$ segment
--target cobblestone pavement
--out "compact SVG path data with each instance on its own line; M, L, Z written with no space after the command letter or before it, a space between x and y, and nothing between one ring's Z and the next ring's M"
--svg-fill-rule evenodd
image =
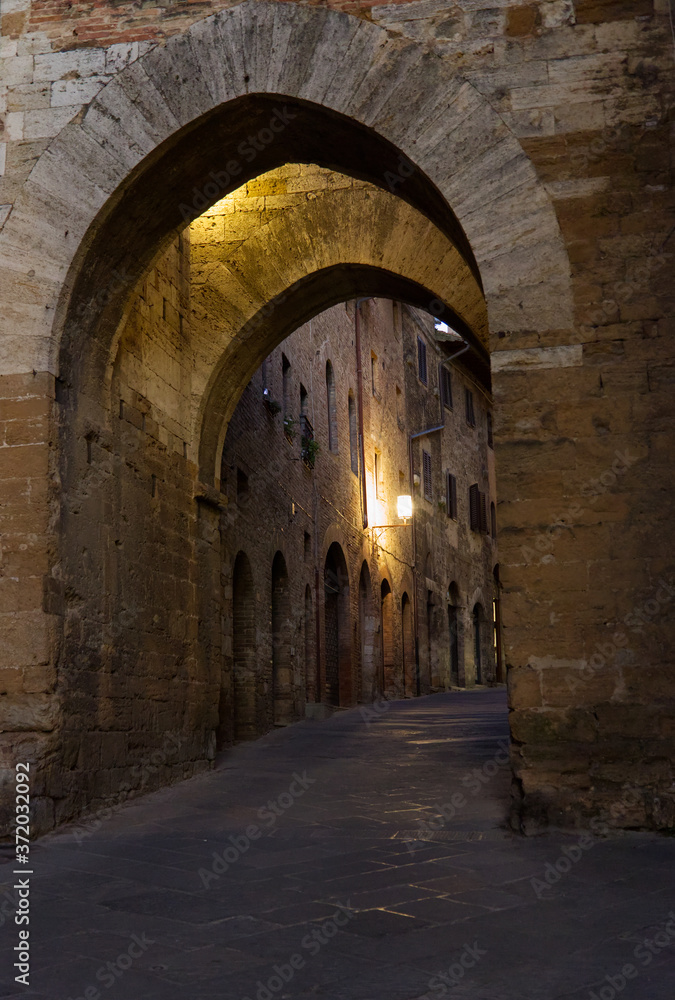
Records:
M95 832L76 826L42 839L32 849L31 933L32 969L29 988L14 984L10 958L4 966L0 996L57 1000L244 1000L412 1000L419 997L488 1000L613 1000L671 1000L675 995L675 913L675 840L638 833L580 842L580 835L516 836L505 827L510 782L503 749L507 732L504 690L475 690L345 711L324 722L303 722L222 754L213 772L119 807ZM1 940L7 957L18 937L8 899L13 875L4 863Z

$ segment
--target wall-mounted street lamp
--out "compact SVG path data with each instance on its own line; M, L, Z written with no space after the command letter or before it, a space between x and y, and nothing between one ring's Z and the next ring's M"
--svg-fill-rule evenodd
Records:
M379 532L386 529L395 528L408 527L413 515L412 495L401 495L397 497L397 514L403 523L378 525L372 525L373 541L376 540L375 532Z
M413 514L412 497L411 495L400 495L397 499L397 513L399 518L405 521L411 519Z

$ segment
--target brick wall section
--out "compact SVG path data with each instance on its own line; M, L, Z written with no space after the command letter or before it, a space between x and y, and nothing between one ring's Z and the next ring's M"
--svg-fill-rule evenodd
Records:
M34 761L48 754L59 719L59 707L53 696L56 680L53 646L55 620L50 613L50 563L52 556L47 529L50 518L50 477L53 473L52 413L54 398L54 381L51 376L36 373L29 375L8 375L0 377L0 487L2 498L0 510L0 620L3 632L3 646L0 661L0 758L4 775L12 774L16 753ZM51 805L43 799L44 786L39 781L33 788L37 823L51 822ZM3 795L2 825L10 823L9 807Z

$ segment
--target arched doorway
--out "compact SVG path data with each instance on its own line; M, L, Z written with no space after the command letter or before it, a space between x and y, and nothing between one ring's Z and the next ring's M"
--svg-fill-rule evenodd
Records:
M352 694L352 668L350 622L349 583L347 566L342 547L335 541L330 547L327 554L324 569L324 639L325 661L325 698L328 703L335 706L351 704Z
M402 639L402 693L403 697L414 695L414 662L415 658L414 643L414 632L412 608L412 604L407 592L403 593L401 604Z
M308 583L305 589L304 618L304 685L305 691L304 698L305 702L316 702L316 671L315 638L316 629L311 588Z
M484 611L480 603L475 603L472 614L473 634L474 672L475 684L484 684L486 667L483 635L485 618Z
M293 720L293 676L291 652L291 612L288 575L284 555L279 551L275 554L272 566L271 597L272 657L272 713L274 725L286 725Z
M448 589L448 627L450 684L455 687L460 686L460 629L461 623L459 601L459 591L456 583L452 582Z
M425 686L422 693L427 693L438 686L438 680L436 652L435 616L434 611L435 603L433 590L427 590L425 625L426 635L426 657Z
M370 571L365 559L361 568L359 580L359 642L361 682L360 684L361 698L364 703L372 702L376 694L375 643L375 617L373 613L372 586Z
M248 556L243 552L239 552L235 559L232 576L232 667L233 739L237 741L256 738L256 622L255 593L252 573ZM221 745L225 736L221 720Z
M395 666L394 643L393 596L389 582L385 579L381 584L381 633L382 637L381 648L382 657L381 662L380 689L383 694L398 696L400 688L400 680L396 676Z

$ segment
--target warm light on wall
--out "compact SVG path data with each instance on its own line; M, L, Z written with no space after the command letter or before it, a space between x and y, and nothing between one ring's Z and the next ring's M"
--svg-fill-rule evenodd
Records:
M404 519L412 518L413 509L412 504L412 497L409 495L400 495L397 499L397 513L399 518Z

